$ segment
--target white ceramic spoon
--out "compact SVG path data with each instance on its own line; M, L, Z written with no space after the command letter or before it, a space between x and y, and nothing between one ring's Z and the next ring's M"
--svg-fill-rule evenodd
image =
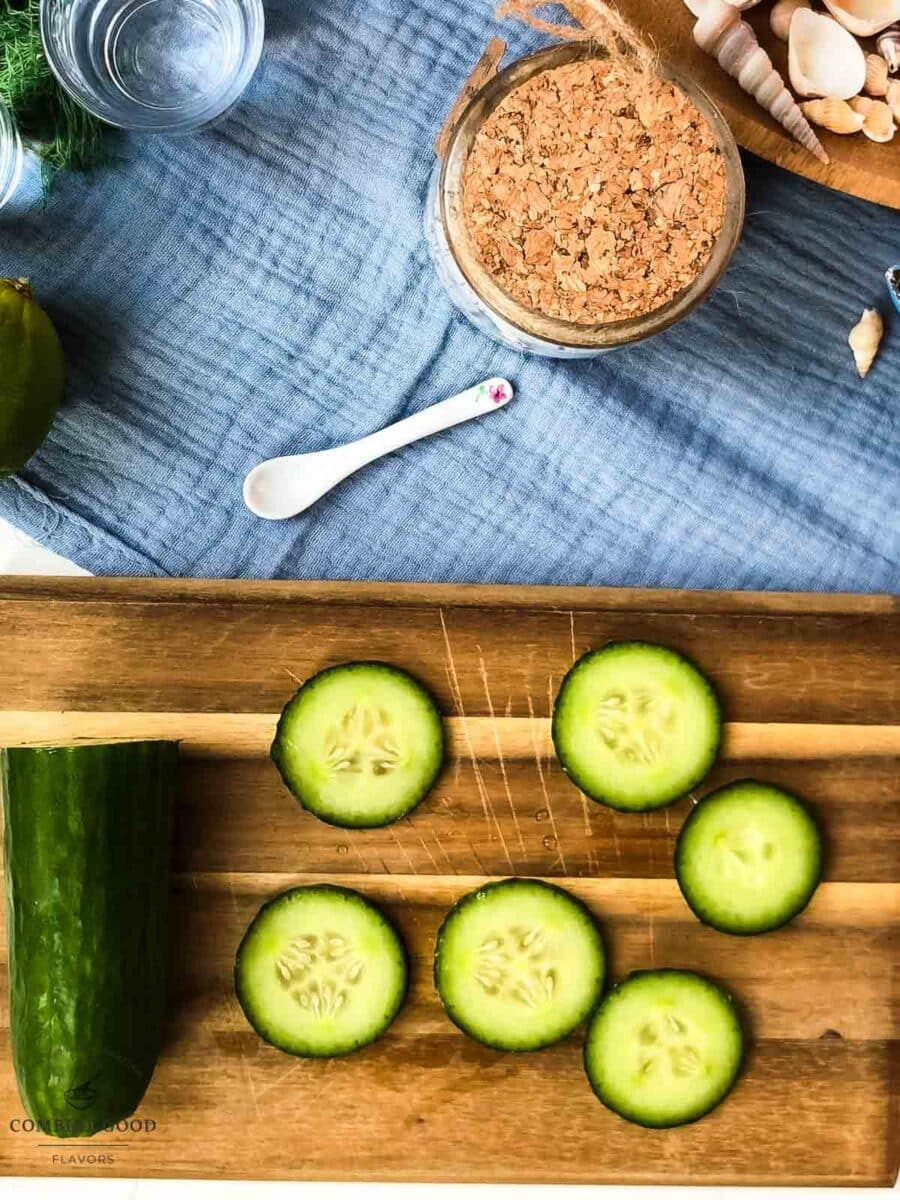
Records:
M513 386L504 379L492 378L364 438L340 447L304 454L279 457L262 462L247 475L243 487L243 497L248 508L259 517L272 520L286 519L304 511L339 483L369 463L406 445L505 406L513 397Z

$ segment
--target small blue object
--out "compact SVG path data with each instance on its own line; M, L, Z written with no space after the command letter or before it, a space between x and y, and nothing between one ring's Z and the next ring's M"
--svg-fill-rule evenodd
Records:
M885 276L890 296L895 308L900 312L900 264L887 269Z

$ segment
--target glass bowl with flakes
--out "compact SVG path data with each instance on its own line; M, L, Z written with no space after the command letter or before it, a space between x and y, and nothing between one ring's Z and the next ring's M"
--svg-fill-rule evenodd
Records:
M707 94L683 74L664 67L649 74L626 59L608 56L596 43L586 41L557 44L513 63L482 84L445 132L427 200L426 233L434 266L452 301L483 332L516 349L558 359L588 357L650 337L685 317L710 294L725 270L741 236L745 205L744 175L736 143L723 117Z

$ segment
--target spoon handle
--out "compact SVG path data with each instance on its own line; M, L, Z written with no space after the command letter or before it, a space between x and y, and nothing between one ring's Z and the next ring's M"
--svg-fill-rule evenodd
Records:
M492 378L456 395L429 407L382 430L347 445L344 449L354 460L353 470L404 446L505 406L513 397L513 386L503 378Z

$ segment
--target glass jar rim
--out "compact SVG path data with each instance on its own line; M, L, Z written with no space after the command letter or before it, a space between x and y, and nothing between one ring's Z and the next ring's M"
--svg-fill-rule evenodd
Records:
M739 150L726 120L711 97L697 83L669 64L661 64L660 75L676 85L697 107L710 126L722 154L726 175L725 219L706 264L691 283L667 303L647 313L614 321L593 324L573 322L543 314L521 304L499 286L471 249L463 213L462 194L465 163L478 129L507 95L537 74L582 59L606 57L601 48L588 41L557 43L512 62L481 87L469 101L452 130L441 167L439 185L439 209L448 249L459 271L482 303L498 318L524 334L571 349L610 349L637 341L665 329L692 312L708 296L723 275L740 240L745 214L745 181Z
M0 209L4 206L17 189L21 176L23 161L23 151L20 135L13 114L1 97L0 99Z

